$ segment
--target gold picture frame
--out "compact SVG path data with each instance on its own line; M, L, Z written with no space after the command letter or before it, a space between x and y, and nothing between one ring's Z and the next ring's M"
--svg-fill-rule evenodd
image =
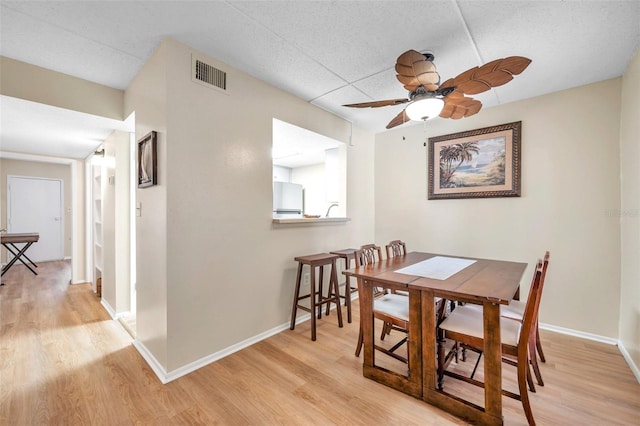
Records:
M428 199L450 199L504 197L519 197L521 193L521 121L468 131L429 138L428 163Z

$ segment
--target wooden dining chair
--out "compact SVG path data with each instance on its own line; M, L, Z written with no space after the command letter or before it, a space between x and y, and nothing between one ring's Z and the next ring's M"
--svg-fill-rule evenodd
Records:
M401 256L406 255L406 244L400 240L393 240L386 245L385 248L387 259L390 259L397 256ZM391 293L402 294L408 296L408 292L400 290L392 290Z
M387 324L390 324L391 329L401 331L407 335L389 349L374 344L375 349L403 362L408 363L408 359L394 352L408 340L409 310L409 297L396 294L386 293L382 291L374 291L373 312L374 318L381 320L385 326L383 326L383 334ZM362 245L355 253L355 262L357 268L382 260L382 252L380 247L373 244ZM355 356L359 357L363 344L363 330L361 323ZM358 279L358 291L362 294L362 286L361 279Z
M385 247L387 259L390 259L396 256L401 256L406 255L406 245L403 241L399 240L391 240ZM390 334L391 330L393 329L393 325L390 323L384 323L381 334L380 339L384 340L385 336ZM390 292L393 294L399 294L408 297L408 292L403 290L398 290L392 289Z
M381 261L383 259L381 247L374 244L365 244L360 247L354 254L355 258L355 263L356 267L373 263ZM383 293L387 293L387 291L383 289L379 288L374 288L374 296L378 296Z
M538 318L536 317L534 328L535 337L530 348L530 360L537 382L540 386L544 386L544 384L537 360L536 352L539 355L541 362L546 362L541 343L538 322ZM527 301L513 300L506 306L501 306L501 316L507 318L522 322L523 320ZM543 261L543 267L541 281L539 289L541 299L546 276L547 269L550 257L550 252L546 251Z
M401 240L391 240L385 247L386 254L388 259L398 256L403 256L407 254L406 243ZM441 321L445 314L445 305L446 301L442 298L436 297L435 300L436 305L437 321ZM391 324L384 324L381 336L381 340L384 340L385 335L389 335L392 328ZM408 297L408 292L403 290L391 290L391 294L399 294Z
M403 241L399 240L394 240L388 243L385 247L387 258L388 259L393 257L398 256L406 255L406 245Z
M546 362L542 349L538 325L537 315L534 327L534 338L530 343L530 363L537 381L540 386L544 386L544 382L540 370L536 353L537 352L542 362ZM511 300L509 305L501 306L501 317L507 318L522 323L524 318L524 313L526 306L526 301L515 300ZM538 290L540 293L539 298L541 299L551 252L546 251L543 261L541 282ZM473 309L482 310L481 305L466 305ZM535 388L532 384L530 387L533 392L535 392Z
M532 385L531 371L529 367L530 350L530 343L535 337L535 328L540 300L543 270L543 262L539 260L535 270L525 308L522 322L500 317L500 332L503 360L517 367L517 372L519 395L503 389L501 394L521 401L529 425L535 425L528 394L527 384ZM484 346L483 314L482 310L474 309L469 305L459 306L444 319L438 328L444 333L445 339L450 339L469 348L475 348L481 352ZM469 377L447 370L448 365L453 358L450 353L443 359L439 356L438 365L438 371L439 379L446 375L484 388L484 383ZM451 351L457 350L456 344Z

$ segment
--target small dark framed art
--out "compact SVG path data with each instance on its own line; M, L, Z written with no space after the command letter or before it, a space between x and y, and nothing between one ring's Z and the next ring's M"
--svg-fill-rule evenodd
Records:
M138 141L138 149L137 153L138 161L138 188L143 188L155 185L157 184L157 133L152 131Z

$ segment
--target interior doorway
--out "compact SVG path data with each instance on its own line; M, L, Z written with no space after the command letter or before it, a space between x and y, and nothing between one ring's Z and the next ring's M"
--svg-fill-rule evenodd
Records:
M63 183L61 179L57 179L17 176L7 176L7 228L9 233L30 233L35 232L39 233L39 241L30 248L28 255L35 262L62 260L64 256Z

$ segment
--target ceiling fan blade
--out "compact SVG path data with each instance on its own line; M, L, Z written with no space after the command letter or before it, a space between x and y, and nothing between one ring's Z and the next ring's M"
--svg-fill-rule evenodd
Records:
M504 69L507 69L510 73L514 75L518 75L525 70L532 61L532 60L524 57L518 56L512 56L503 59L501 64Z
M424 75L424 79L413 77L397 75L397 79L402 83L404 88L410 92L416 91L418 87L422 86L428 91L434 91L438 89L438 83L439 77L436 72L436 77L432 77ZM433 81L435 78L435 83L431 83L430 81Z
M454 87L454 80L453 78L449 78L449 79L445 81L445 82L440 85L440 89L446 89L444 88Z
M480 101L461 95L460 92L453 92L452 94L444 98L445 104L440 114L440 117L445 118L459 119L464 117L468 117L477 113L482 108L482 104Z
M427 60L426 56L414 50L409 50L398 57L395 68L398 80L403 84L405 89L412 92L422 85L426 90L431 91L437 90L440 78L432 61Z
M403 124L411 120L409 118L406 114L405 110L403 110L387 124L386 128L389 129Z
M377 101L368 102L351 104L341 105L345 107L364 108L374 108L388 106L397 105L409 102L409 99L405 98L394 99Z
M412 67L415 62L424 61L426 57L421 53L414 50L409 50L401 54L397 59L397 65L403 65L408 67Z
M497 59L479 67L472 68L462 73L453 79L449 79L442 84L440 88L453 87L465 94L478 94L488 90L493 87L497 87L507 83L513 79L513 75L517 75L526 69L531 62L528 58L513 56L502 59Z

